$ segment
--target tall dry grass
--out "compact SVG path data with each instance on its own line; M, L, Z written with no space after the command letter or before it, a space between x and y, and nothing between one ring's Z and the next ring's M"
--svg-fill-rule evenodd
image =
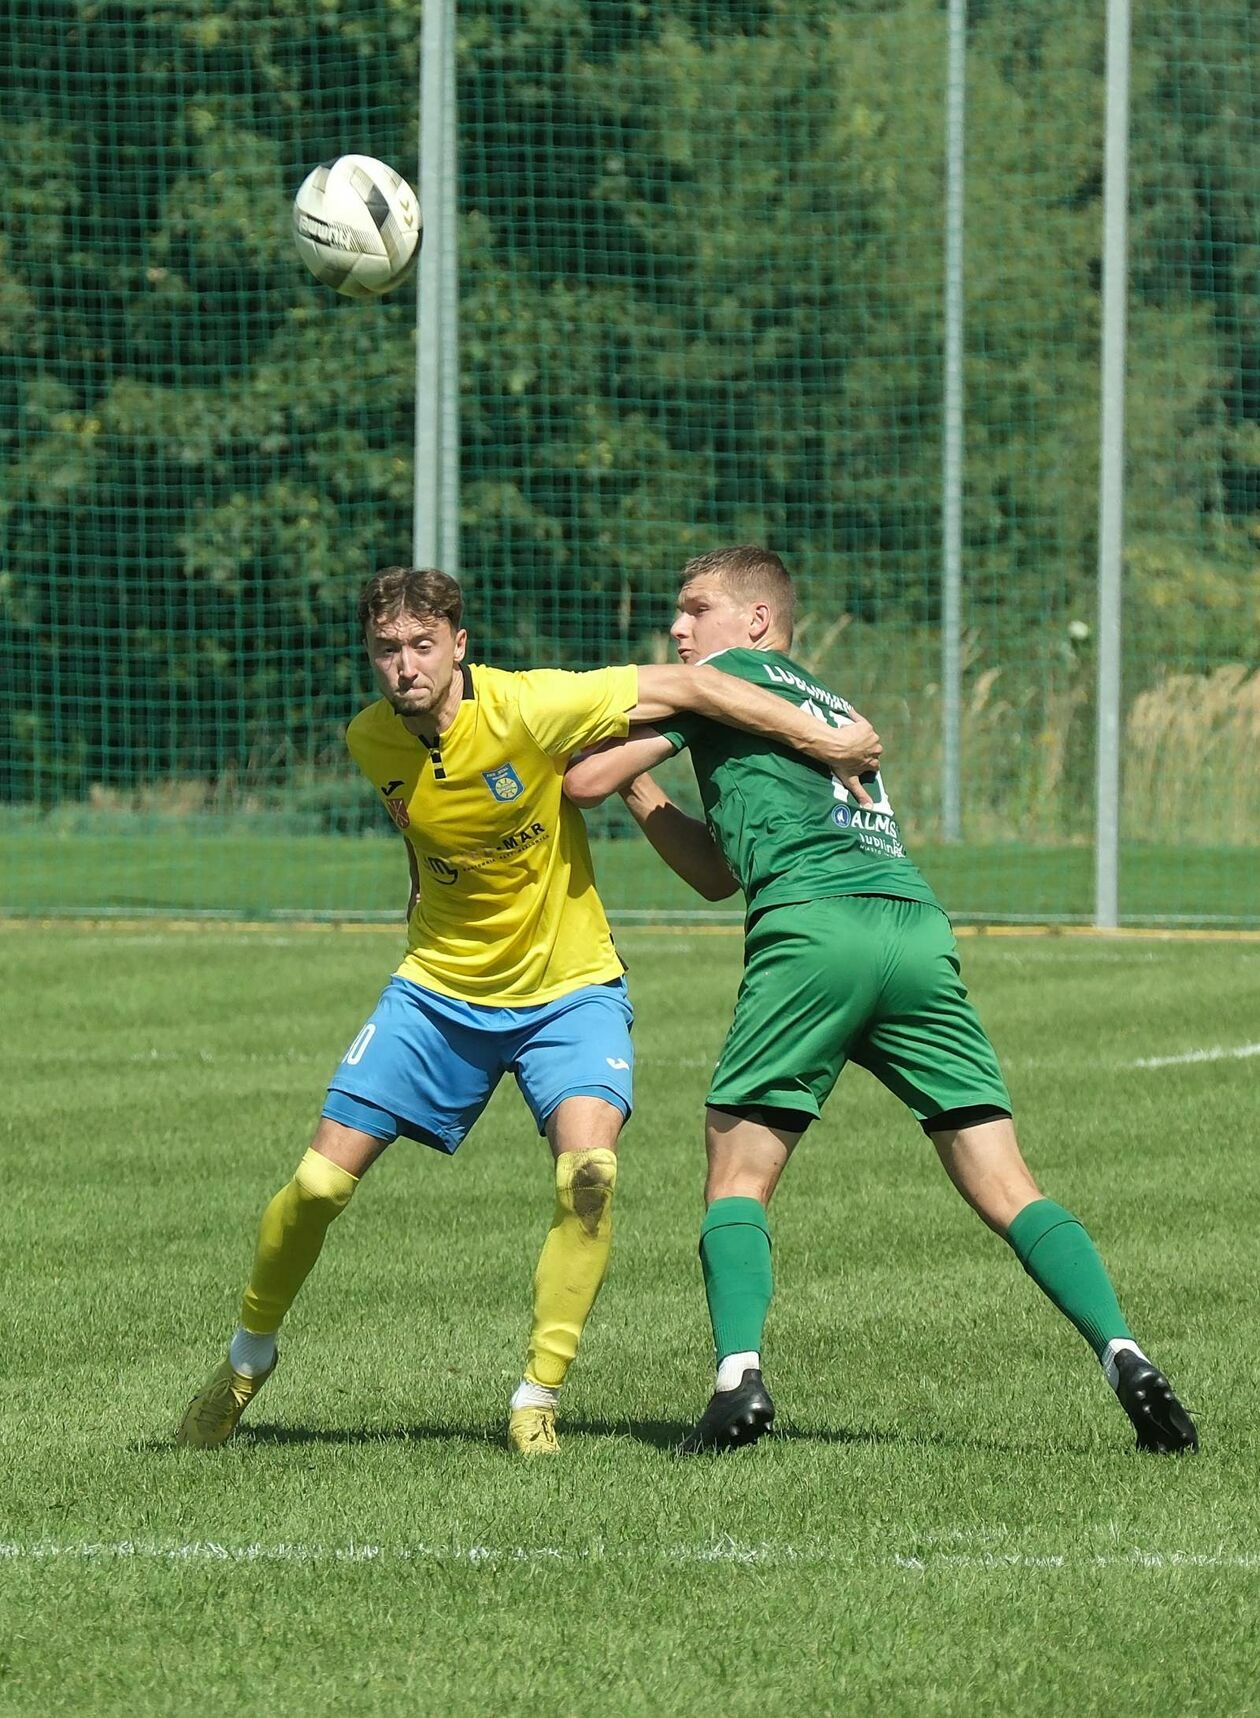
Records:
M1121 829L1133 838L1172 839L1191 845L1216 846L1260 844L1260 670L1243 664L1228 664L1205 674L1171 673L1132 700L1125 728L1122 787Z
M1064 631L1061 636L965 639L961 721L964 835L974 841L1074 842L1091 840L1095 824L1094 660ZM1128 664L1128 684L1141 673L1145 685L1127 701L1122 758L1121 830L1125 840L1181 841L1196 846L1260 846L1260 668L1237 662L1198 673L1160 664ZM824 623L807 615L794 648L799 659L871 717L885 739L888 793L910 838L931 840L940 834L943 752L940 639L929 631L885 635L844 617Z
M993 660L993 647L972 634L964 640L961 712L963 827L967 840L1059 842L1087 839L1093 825L1089 674L1065 636L1059 648L1035 654L1028 641L1007 641L1004 659ZM888 633L860 624L819 626L807 617L794 648L799 659L875 721L885 743L886 785L900 823L912 841L939 837L943 794L944 744L940 635L927 631Z

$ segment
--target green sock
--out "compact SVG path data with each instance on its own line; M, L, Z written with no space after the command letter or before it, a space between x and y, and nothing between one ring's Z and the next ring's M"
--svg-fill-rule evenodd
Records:
M1028 1204L1012 1221L1006 1238L1026 1271L1060 1311L1073 1323L1100 1358L1110 1340L1133 1339L1105 1267L1092 1241L1078 1219L1053 1201L1042 1199Z
M718 1199L708 1208L700 1234L700 1253L718 1363L732 1352L760 1351L764 1325L773 1292L770 1237L765 1210L758 1200L742 1197Z

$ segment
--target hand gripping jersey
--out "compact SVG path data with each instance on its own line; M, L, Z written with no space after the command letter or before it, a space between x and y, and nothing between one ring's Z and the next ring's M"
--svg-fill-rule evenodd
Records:
M678 751L689 746L708 824L727 864L745 892L749 919L767 907L842 895L879 895L940 905L925 880L908 857L880 775L868 786L874 806L861 808L825 767L773 743L689 714L660 729ZM851 706L783 653L736 647L709 657L710 665L775 693L838 728L853 720Z
M562 795L563 772L572 753L627 732L627 712L637 701L637 671L632 665L580 674L549 670L515 673L464 664L465 694L456 716L431 749L408 731L386 700L378 701L353 718L346 743L411 848L421 891L408 926L408 951L397 975L449 996L489 1006L525 1006L545 1002L583 985L613 980L623 972L596 889L582 814Z

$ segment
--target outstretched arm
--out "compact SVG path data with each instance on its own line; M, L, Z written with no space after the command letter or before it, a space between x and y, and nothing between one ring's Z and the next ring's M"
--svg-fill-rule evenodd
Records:
M704 898L713 901L724 899L738 891L740 885L728 868L705 823L684 813L664 792L648 773L636 775L622 790L622 796L629 810L658 854L678 875Z
M789 747L826 766L861 806L873 803L859 778L877 771L882 748L878 735L865 718L822 720L768 691L709 666L642 665L638 670L639 703L629 712L631 723L659 721L680 711L691 711Z

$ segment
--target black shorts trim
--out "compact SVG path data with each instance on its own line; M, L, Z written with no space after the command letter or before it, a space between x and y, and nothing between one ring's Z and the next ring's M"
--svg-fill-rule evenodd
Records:
M817 1118L812 1112L796 1109L756 1104L743 1105L709 1104L708 1108L735 1118L750 1120L760 1125L791 1133L803 1133Z
M938 1131L954 1131L1000 1119L1010 1119L1011 1111L991 1104L977 1104L944 1111L920 1121L921 1129L928 1135Z

